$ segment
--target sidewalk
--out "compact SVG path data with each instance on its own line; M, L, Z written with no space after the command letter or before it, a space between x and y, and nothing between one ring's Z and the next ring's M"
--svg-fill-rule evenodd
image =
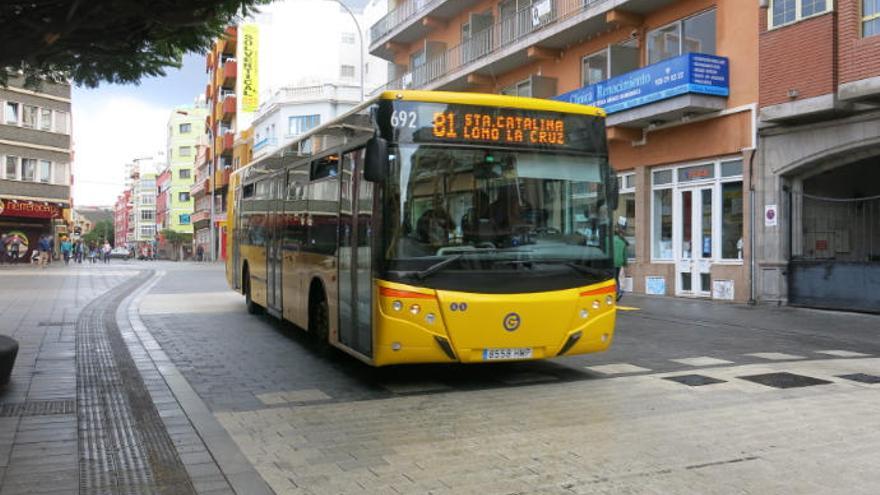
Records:
M0 315L0 331L19 340L20 348L10 384L0 391L0 495L27 493L76 493L93 494L120 493L233 494L233 489L192 425L153 359L135 330L137 310L129 311L133 301L153 277L153 265L54 265L44 270L30 266L0 268Z

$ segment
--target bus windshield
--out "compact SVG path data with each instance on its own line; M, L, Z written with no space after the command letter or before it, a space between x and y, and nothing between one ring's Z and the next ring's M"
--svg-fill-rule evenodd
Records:
M523 291L575 287L610 277L610 214L606 205L605 177L607 166L605 156L497 148L456 147L404 144L393 148L385 211L386 241L383 254L391 277L431 287L492 292L519 288ZM501 276L484 277L487 271Z

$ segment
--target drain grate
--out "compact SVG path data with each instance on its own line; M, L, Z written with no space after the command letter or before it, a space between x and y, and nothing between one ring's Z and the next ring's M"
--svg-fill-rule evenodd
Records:
M831 384L832 382L807 376L784 372L772 373L738 377L738 378L771 387L783 389L803 387L827 384Z
M871 384L875 384L880 383L880 376L872 375L861 373L855 373L857 374L838 375L839 378L845 379L862 383Z
M703 375L695 374L690 374L686 375L682 375L666 377L663 379L694 387L696 386L713 385L711 384L725 383L726 381Z
M52 400L48 401L29 401L20 403L0 404L0 417L32 416L49 415L74 414L76 409L74 400Z

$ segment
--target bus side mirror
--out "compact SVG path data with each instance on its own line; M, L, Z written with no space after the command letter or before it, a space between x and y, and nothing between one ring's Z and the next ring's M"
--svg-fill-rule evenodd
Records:
M607 186L607 203L611 212L616 211L618 207L619 199L619 179L617 175L612 174L609 178Z
M374 137L367 142L364 169L364 178L368 181L380 183L385 180L388 166L388 145L385 139L378 137Z

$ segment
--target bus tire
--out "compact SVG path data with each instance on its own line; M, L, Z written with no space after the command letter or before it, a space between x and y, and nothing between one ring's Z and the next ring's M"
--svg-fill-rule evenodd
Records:
M323 352L329 350L329 309L326 298L321 291L320 295L310 301L309 328L310 333L318 350Z
M243 274L242 287L245 297L246 308L249 314L260 314L262 309L258 304L253 301L251 294L251 285L249 273L247 266L244 267Z

